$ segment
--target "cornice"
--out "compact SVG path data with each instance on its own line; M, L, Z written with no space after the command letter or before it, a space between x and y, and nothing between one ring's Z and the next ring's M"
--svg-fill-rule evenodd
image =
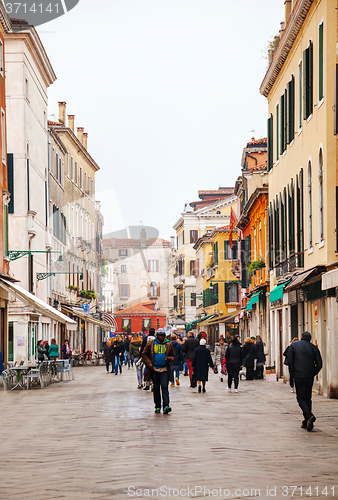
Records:
M51 64L46 52L37 32L34 27L28 27L24 30L16 31L15 25L12 29L12 31L5 34L5 40L23 40L26 44L38 68L46 86L48 87L56 81L56 75Z
M301 28L313 2L313 0L298 0L292 12L282 37L277 48L272 61L260 87L260 93L267 98L283 66Z
M59 132L68 135L74 144L82 153L91 164L93 167L95 171L101 170L100 169L100 168L95 161L91 156L86 149L79 140L71 129L60 124L60 126L58 125L50 125L50 129L52 129L58 134Z
M8 32L12 29L12 25L5 8L4 4L0 1L0 22L3 28L4 32Z
M267 186L265 187L257 187L250 197L242 212L240 217L236 225L238 229L244 230L250 220L250 214L255 204L259 199L262 195L266 194L267 196L268 192L268 188Z
M63 152L65 154L67 154L67 148L66 148L58 134L57 134L53 128L49 126L49 131L53 139L57 144Z

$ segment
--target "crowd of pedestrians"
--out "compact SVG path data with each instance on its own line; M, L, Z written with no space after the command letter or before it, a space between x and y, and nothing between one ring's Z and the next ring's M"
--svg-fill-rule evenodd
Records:
M227 390L231 393L233 385L234 393L238 393L240 377L244 376L246 380L263 379L263 372L266 361L265 345L259 335L245 338L243 346L238 335L225 339L222 335L215 344L213 360L205 338L200 335L196 338L191 331L185 339L173 333L168 339L163 329L150 328L148 332L123 335L117 335L107 341L104 347L104 355L107 373L122 374L123 367L136 368L137 389L152 390L156 413L160 413L162 408L164 414L171 413L169 387L180 387L180 373L189 376L190 387L197 388L198 393L205 393L210 368L218 375L221 383L227 374ZM316 419L312 412L311 396L314 377L323 367L319 349L311 343L311 335L306 331L299 342L295 337L284 352L285 364L289 366L291 392L296 386L297 400L303 412L302 427L311 432ZM48 355L52 358L58 348L53 341L48 350ZM61 348L64 358L69 354L68 341ZM37 351L39 356L46 353L42 342Z

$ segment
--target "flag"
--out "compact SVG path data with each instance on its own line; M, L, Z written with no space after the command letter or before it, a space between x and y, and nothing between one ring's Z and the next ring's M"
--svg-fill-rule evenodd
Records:
M233 244L232 241L233 231L236 226L237 222L237 218L234 212L232 207L231 206L230 223L229 240L229 244L232 249Z

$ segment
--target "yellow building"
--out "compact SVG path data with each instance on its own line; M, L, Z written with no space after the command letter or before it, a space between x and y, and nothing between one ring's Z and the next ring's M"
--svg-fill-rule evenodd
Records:
M279 42L274 52L270 54L270 64L259 91L268 99L268 110L269 232L270 307L272 361L276 364L278 377L287 376L284 370L282 353L293 337L298 337L306 330L312 334L313 340L319 347L325 360L323 369L317 378L317 388L322 393L333 395L338 393L337 366L338 353L337 348L337 324L332 319L338 316L329 291L322 290L321 276L338 260L335 253L335 223L333 215L335 207L336 161L336 148L333 124L334 118L333 105L334 99L337 28L336 2L332 0L291 0L285 2L285 21L279 35Z
M230 230L230 225L221 227L215 228L210 234L199 239L194 247L198 255L204 259L204 268L202 273L203 281L203 311L206 316L205 321L199 321L196 325L199 331L205 331L207 335L212 349L221 334L226 338L238 331L238 319L240 296L240 271L238 259L238 238L237 229L234 230L232 236L232 244L229 240Z

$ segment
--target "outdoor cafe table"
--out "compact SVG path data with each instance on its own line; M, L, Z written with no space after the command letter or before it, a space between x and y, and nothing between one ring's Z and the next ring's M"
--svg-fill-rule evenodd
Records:
M8 369L11 371L15 371L16 377L16 385L10 390L13 390L17 388L17 387L22 389L24 390L27 388L26 387L22 385L22 383L23 375L27 373L30 369L34 368L34 366L25 366L21 365L17 366L15 366Z

